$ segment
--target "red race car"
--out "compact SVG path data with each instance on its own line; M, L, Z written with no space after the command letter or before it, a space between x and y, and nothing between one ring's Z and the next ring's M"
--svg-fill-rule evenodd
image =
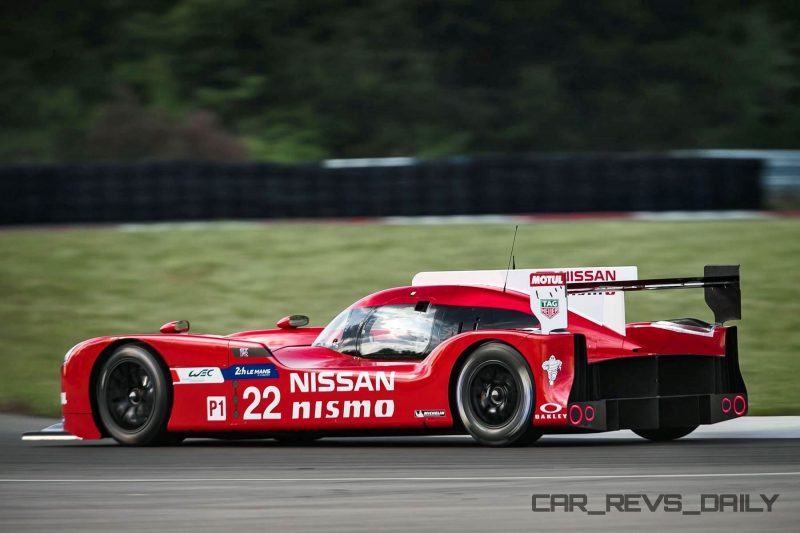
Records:
M608 267L419 273L410 286L377 292L352 304L323 329L307 327L308 317L294 314L277 322L278 329L240 332L224 336L188 333L189 324L183 320L166 324L159 333L96 338L79 343L67 352L62 369L62 424L24 436L29 439L111 437L126 445L172 444L188 437L252 438L267 437L297 442L335 435L469 433L479 443L491 446L527 444L545 433L607 431L627 428L652 441L683 437L697 427L745 415L748 400L738 361L736 328L723 326L724 321L740 318L739 266L706 266L704 277L637 280L637 267ZM715 316L714 324L688 318L626 324L623 293L630 290L704 287L706 301Z

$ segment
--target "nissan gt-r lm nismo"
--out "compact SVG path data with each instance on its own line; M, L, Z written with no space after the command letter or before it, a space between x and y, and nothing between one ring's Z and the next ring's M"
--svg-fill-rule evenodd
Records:
M606 431L627 428L650 440L668 440L684 436L701 424L709 424L745 415L749 401L738 365L737 330L723 323L740 317L739 266L707 266L703 277L637 280L637 267L608 267L419 273L408 287L390 289L365 297L346 309L324 328L305 327L309 319L296 314L279 321L277 329L240 332L225 336L189 334L186 321L167 323L158 334L101 337L81 342L67 352L62 369L62 424L26 438L112 438L125 445L165 444L199 436L229 438L267 437L300 442L331 435L467 433L482 445L499 446L526 444L546 433ZM714 323L688 318L632 323L625 322L624 295L626 291L701 287L714 316Z

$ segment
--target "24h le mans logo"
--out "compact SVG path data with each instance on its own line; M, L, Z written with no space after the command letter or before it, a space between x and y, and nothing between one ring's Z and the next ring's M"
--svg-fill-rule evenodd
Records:
M551 319L556 316L559 312L559 299L541 299L540 302L541 313L549 319Z

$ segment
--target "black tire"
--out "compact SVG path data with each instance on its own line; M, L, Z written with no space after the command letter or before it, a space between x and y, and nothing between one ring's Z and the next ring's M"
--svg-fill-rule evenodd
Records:
M657 442L661 442L675 440L683 437L694 431L699 426L693 426L687 427L668 428L631 430L636 434L646 439Z
M108 434L121 444L135 446L176 444L182 440L181 436L168 434L166 428L171 406L171 385L157 357L144 347L134 344L128 344L117 348L102 365L97 380L95 394L97 410L100 420Z
M540 437L541 433L532 427L532 417L535 401L535 386L529 366L521 354L510 346L497 342L482 345L469 355L457 378L455 394L456 407L463 426L478 443L488 446L517 446L531 443Z

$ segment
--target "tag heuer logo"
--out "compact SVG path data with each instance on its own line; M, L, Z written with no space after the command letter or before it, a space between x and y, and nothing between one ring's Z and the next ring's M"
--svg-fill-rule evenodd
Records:
M559 299L540 299L540 306L542 314L549 319L554 318L559 312Z

